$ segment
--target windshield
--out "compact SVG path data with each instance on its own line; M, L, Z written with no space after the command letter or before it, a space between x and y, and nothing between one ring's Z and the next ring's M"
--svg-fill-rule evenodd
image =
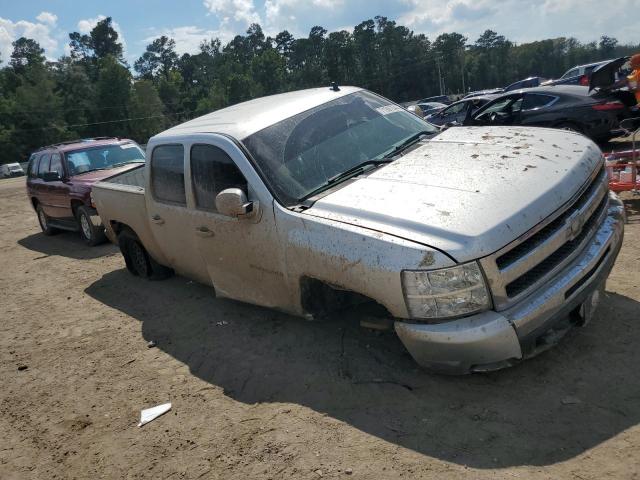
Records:
M360 91L324 104L275 124L246 138L243 142L256 161L257 167L280 201L287 206L295 205L332 179L364 162L381 159L396 147L420 132L435 134L439 132L437 128L404 109L377 95L364 91Z
M110 145L103 145L96 147L89 147L84 149L66 153L66 159L69 172L71 176L91 171L111 168L133 162L144 162L145 154L137 144L133 143L128 143L120 145L116 144Z

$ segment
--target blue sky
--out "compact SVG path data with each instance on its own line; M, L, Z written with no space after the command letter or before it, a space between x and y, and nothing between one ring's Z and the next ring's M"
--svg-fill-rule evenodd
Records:
M443 32L458 31L474 41L485 29L490 28L517 42L561 36L573 36L582 41L596 40L603 34L616 37L622 42L640 43L640 31L637 14L640 10L640 0L354 0L83 0L0 0L0 57L5 62L11 53L11 42L20 36L34 37L44 47L49 58L55 58L65 53L69 31L88 31L101 17L112 16L125 45L126 58L132 63L152 39L165 33L175 38L179 52L195 52L204 38L218 37L225 41L244 31L251 22L259 22L267 34L274 35L285 28L297 36L306 35L311 27L319 24L330 30L349 29L364 19L384 15L416 31L434 37Z

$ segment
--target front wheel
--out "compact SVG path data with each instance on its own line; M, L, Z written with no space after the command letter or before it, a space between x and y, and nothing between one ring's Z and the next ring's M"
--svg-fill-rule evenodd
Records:
M77 219L79 226L81 235L84 241L90 246L95 246L106 241L106 237L104 231L104 227L100 226L95 226L91 220L91 214L87 207L82 206L77 209Z

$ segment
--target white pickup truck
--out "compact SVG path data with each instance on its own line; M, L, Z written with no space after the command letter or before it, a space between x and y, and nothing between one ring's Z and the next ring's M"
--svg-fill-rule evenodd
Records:
M130 272L145 277L161 277L173 271L214 287L218 295L303 316L326 314L349 305L368 303L394 322L397 334L418 364L440 372L458 374L492 370L508 366L539 352L556 342L568 328L588 322L621 246L624 220L623 204L609 191L600 149L584 136L559 129L486 127L453 128L443 132L382 97L355 87L335 87L300 91L261 98L220 110L169 129L149 139L146 165L95 184L92 196L109 238L119 244Z

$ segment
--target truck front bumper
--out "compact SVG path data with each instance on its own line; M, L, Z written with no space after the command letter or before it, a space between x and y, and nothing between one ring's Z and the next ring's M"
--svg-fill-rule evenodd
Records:
M586 323L596 305L622 244L625 217L623 203L611 193L607 215L590 242L578 257L559 274L527 298L506 310L500 312L488 311L458 320L436 324L412 323L405 321L395 321L395 329L399 337L418 364L428 369L443 373L460 374L493 370L509 366L523 359L534 355L556 343L571 326Z

